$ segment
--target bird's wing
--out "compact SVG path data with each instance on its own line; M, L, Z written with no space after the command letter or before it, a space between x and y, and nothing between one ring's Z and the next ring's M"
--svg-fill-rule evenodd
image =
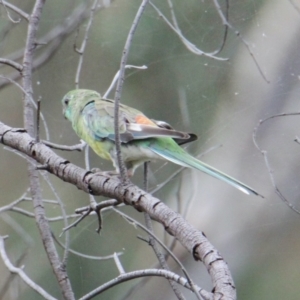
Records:
M181 145L192 142L198 139L197 135L193 133L188 133L189 137L190 138L173 138L178 145ZM168 123L164 121L156 120L152 119L153 122L158 126L162 128L165 128L170 130L174 130L174 128Z
M187 133L181 132L176 130L157 125L156 123L148 118L141 112L133 108L121 104L119 108L120 122L119 132L120 131L121 142L125 143L136 140L159 137L168 137L180 140L181 141L188 140L192 137ZM115 141L114 126L114 101L100 99L102 100L94 100L88 103L87 104L82 111L82 115L84 122L95 138L99 140L107 138Z

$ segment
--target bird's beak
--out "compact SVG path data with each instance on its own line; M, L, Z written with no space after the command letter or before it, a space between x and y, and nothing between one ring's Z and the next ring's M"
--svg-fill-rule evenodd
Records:
M64 107L63 109L63 115L66 120L67 118L65 114L66 111Z

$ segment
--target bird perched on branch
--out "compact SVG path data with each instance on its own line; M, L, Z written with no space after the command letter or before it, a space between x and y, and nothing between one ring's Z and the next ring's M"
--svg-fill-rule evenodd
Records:
M144 162L159 159L170 161L181 166L193 168L199 170L223 181L231 185L247 194L259 195L256 191L239 181L198 160L186 152L180 145L196 139L196 135L178 131L173 129L170 125L164 122L152 120L147 117L141 112L126 105L120 104L119 111L119 115L120 119L119 126L122 156L129 176L133 176L135 169ZM77 89L67 93L62 100L63 110L64 115L72 124L73 128L79 137L83 140L94 150L96 154L105 159L112 161L117 172L119 172L116 154L114 126L114 100L102 99L99 93L91 90Z

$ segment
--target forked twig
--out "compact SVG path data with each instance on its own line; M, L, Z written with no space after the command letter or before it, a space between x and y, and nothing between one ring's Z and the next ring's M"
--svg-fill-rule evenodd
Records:
M7 14L10 20L14 23L19 23L20 21L21 20L15 21L13 20L10 15L7 9L8 8L13 11L19 15L27 21L29 22L30 18L30 15L26 13L18 7L6 1L2 0L0 0L0 4L2 4L5 8L7 12Z
M28 275L24 272L22 268L18 268L14 267L12 263L10 261L5 250L4 239L8 237L6 236L7 237L0 236L0 254L2 259L4 263L7 268L11 273L18 274L23 281L30 287L34 290L44 298L48 300L53 300L57 299L55 298L48 293L41 287L28 277Z
M164 14L160 11L156 5L150 1L149 3L157 13L164 21L178 36L187 49L191 52L196 55L202 56L202 55L213 59L222 61L226 61L229 59L227 58L221 58L214 55L220 52L219 51L219 50L209 53L203 51L198 48L182 35L181 31L177 24L176 17L175 19L175 14L173 14L173 20L175 24L176 25L171 24L171 23Z
M268 83L270 83L266 76L262 70L253 52L252 52L248 43L241 34L241 33L232 26L231 23L228 22L228 18L224 15L220 6L218 2L218 0L213 0L213 2L222 21L224 25L228 26L236 35L237 37L241 39L242 43L244 44L247 49L259 72L264 80Z
M282 193L278 187L269 161L267 151L261 149L257 141L257 133L261 125L266 122L272 119L280 117L292 116L296 116L300 115L300 112L294 112L292 113L284 113L273 115L265 119L259 121L258 125L254 128L252 136L255 147L258 149L263 156L265 161L265 164L267 168L270 178L272 184L275 190L275 192L284 203L295 212L300 215L300 210L299 210L291 203L289 201Z
M111 91L114 87L116 83L120 76L120 69L115 75L109 87L105 93L104 92L103 98L106 99L107 99L108 96ZM144 70L142 69L147 69L147 66L144 65L142 66L127 65L126 64L125 69L129 69L133 68L135 69L139 69Z
M186 44L186 39L187 38L184 38L178 25L178 24L174 10L172 1L170 0L168 0L168 4L170 9L171 14L173 23L176 30L176 34L178 34L184 44L185 44L189 51L190 50L189 43ZM200 50L196 48L194 48L198 50L195 54L198 54L198 51L203 53L207 56L214 56L220 53L224 47L228 32L228 27L225 23L225 28L223 38L221 44L218 49L209 53L206 53ZM228 17L229 5L228 0L225 0L226 4L226 18L228 21ZM214 58L218 59L220 58L216 57ZM193 51L194 50L192 48L192 53Z
M98 217L98 228L96 229L97 233L100 233L102 224L101 214L100 216L101 210L102 210L106 208L115 206L121 203L114 199L110 199L110 200L103 201L97 204L95 201L95 203L85 207L76 209L75 212L77 214L81 214L81 216L74 222L65 228L64 227L60 236L66 231L72 228L77 226L84 218L93 213L96 213Z

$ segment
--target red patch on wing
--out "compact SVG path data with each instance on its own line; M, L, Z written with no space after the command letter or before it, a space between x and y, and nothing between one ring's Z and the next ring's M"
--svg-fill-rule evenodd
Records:
M136 123L138 124L151 125L156 127L156 124L145 116L143 115L137 115L135 118Z

